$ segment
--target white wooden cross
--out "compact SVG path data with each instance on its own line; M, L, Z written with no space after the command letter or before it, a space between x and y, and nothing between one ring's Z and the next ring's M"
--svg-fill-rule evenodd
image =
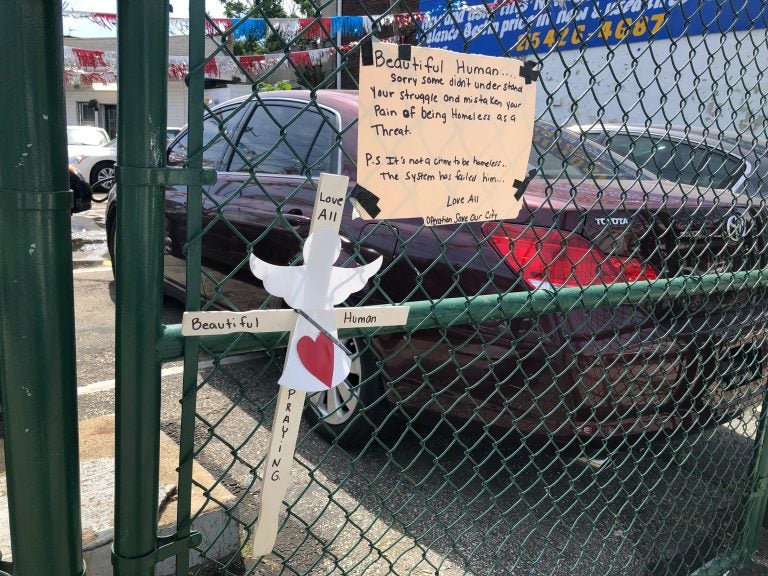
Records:
M356 268L345 268L333 266L340 253L341 245L339 231L349 177L321 173L309 233L303 249L304 262L302 266L277 266L269 264L251 255L250 266L254 275L261 279L268 292L283 299L293 309L279 310L255 310L244 312L185 312L182 321L182 336L216 335L243 332L291 332L275 410L270 445L263 472L260 508L252 539L253 556L270 554L276 541L281 504L288 487L306 392L326 391L340 383L349 375L351 364L349 353L338 340L338 328L406 325L409 307L373 306L353 308L333 308L346 300L349 295L362 289L381 266L381 257L372 263Z

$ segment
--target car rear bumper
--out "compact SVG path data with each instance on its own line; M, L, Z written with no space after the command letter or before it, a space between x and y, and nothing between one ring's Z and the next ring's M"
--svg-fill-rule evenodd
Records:
M384 361L389 401L410 416L430 414L462 425L474 423L501 436L512 430L524 435L541 435L560 438L605 438L648 434L665 430L688 430L721 422L726 418L760 401L766 386L766 324L755 307L740 304L729 311L724 305L719 312L699 317L679 315L664 321L650 308L628 306L610 309L581 310L492 325L458 327L441 334L436 331L414 332L408 340L394 334L377 340L377 352ZM497 339L489 337L495 328Z
M760 311L748 306L725 307L708 315L676 317L673 322L643 322L643 328L619 326L614 322L606 325L615 329L613 334L604 328L589 337L570 338L575 352L569 367L572 383L572 409L567 416L568 426L558 426L557 434L604 438L620 435L634 435L659 431L713 425L761 401L768 381L765 319Z

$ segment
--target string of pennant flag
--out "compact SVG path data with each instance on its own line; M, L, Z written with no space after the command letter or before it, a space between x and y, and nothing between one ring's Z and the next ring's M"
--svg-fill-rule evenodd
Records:
M265 39L274 28L287 40L300 35L307 38L318 38L335 37L339 34L349 37L355 36L360 37L372 31L374 21L384 24L395 19L391 16L382 18L363 16L334 16L319 18L279 18L269 19L269 28L266 20L261 18L236 19L216 18L206 20L206 35L213 36L224 32L235 39L246 38ZM117 24L117 15L112 13L66 11L63 16L88 20L107 29L114 29ZM173 35L189 35L189 20L185 18L169 18L169 32Z
M297 37L320 40L331 40L338 36L362 38L376 27L395 25L402 28L413 25L418 28L429 24L431 20L444 14L444 8L438 11L401 13L382 16L336 16L317 18L279 18L267 20L258 18L237 19L215 18L206 20L206 34L210 36L225 35L232 39L266 39L274 28L288 42ZM267 54L238 56L234 60L228 56L217 56L206 61L205 72L207 77L227 79L243 74L243 70L255 75L261 72L278 69L290 71L296 67L329 64L335 56L336 48L319 48L308 50ZM91 85L95 83L115 83L117 78L117 57L115 52L64 47L64 77L66 85ZM63 13L65 17L86 19L108 29L117 27L117 15L113 13L74 11L70 10ZM452 7L453 12L461 11L489 13L519 0L500 0L485 4L468 6L465 2L458 2ZM168 80L182 80L189 72L188 58L181 56L169 56ZM189 35L189 20L185 18L170 18L169 32L174 35ZM353 42L339 46L342 53L347 51L357 43ZM383 41L399 41L395 38L383 39Z
M254 75L277 69L292 70L299 67L330 64L334 59L337 50L330 48L320 48L311 50L282 53L237 56L234 60L229 55L212 57L205 63L205 76L212 78L231 79L235 76L242 76L244 70ZM109 84L117 82L117 52L64 47L64 77L65 85L70 86L78 85L87 86L99 83ZM189 59L184 56L169 56L168 73L169 80L182 80L189 72ZM342 50L349 49L352 45L346 45Z
M361 37L371 32L375 26L397 25L402 27L428 23L432 18L444 16L445 8L437 10L401 13L378 16L335 16L316 18L279 18L269 19L269 26L264 18L231 19L225 18L206 19L206 34L210 37L224 32L235 39L246 38L265 39L275 28L287 42L298 36L313 39L334 38L338 35L349 37ZM70 10L63 13L65 17L86 19L108 29L114 29L117 24L117 14L111 13L74 11ZM469 5L465 2L456 2L452 9L453 12L488 13L495 11L503 6L515 3L519 0L498 0L478 5ZM189 18L173 18L169 18L169 32L173 35L189 35Z

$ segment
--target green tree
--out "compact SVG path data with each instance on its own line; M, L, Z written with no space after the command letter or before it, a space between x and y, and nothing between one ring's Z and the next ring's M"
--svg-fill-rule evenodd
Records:
M226 17L231 18L236 18L243 17L249 14L252 9L257 8L252 17L283 18L288 17L282 5L281 0L220 0L224 8Z
M294 0L302 15L307 16L315 16L317 6L323 3L323 0Z

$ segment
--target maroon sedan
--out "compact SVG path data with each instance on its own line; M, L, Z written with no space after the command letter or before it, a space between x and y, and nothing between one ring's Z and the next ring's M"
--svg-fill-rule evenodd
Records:
M473 423L499 437L514 432L564 438L606 438L715 423L759 399L766 378L762 364L766 350L757 328L763 323L764 290L737 290L705 296L599 308L388 335L348 343L356 352L351 378L333 390L313 395L306 414L318 432L345 445L358 445L405 419L432 415L458 428ZM351 304L395 303L630 282L758 268L764 241L760 221L751 207L711 191L699 191L652 179L632 165L616 163L605 149L540 121L536 126L530 164L537 172L526 190L524 207L515 220L427 228L418 220L367 221L351 218L351 206L342 225L343 252L338 264L350 266L385 258L380 277ZM245 309L279 305L248 270L249 253L279 266L300 263L302 240L307 236L318 176L322 172L343 173L355 184L358 100L356 92L330 91L265 93L224 103L205 122L204 165L218 171L218 181L204 192L201 293L215 307ZM186 190L181 186L166 189L166 289L181 296L185 288ZM185 130L168 148L168 165L179 165L187 159ZM116 194L111 195L107 215L109 246L114 254Z

